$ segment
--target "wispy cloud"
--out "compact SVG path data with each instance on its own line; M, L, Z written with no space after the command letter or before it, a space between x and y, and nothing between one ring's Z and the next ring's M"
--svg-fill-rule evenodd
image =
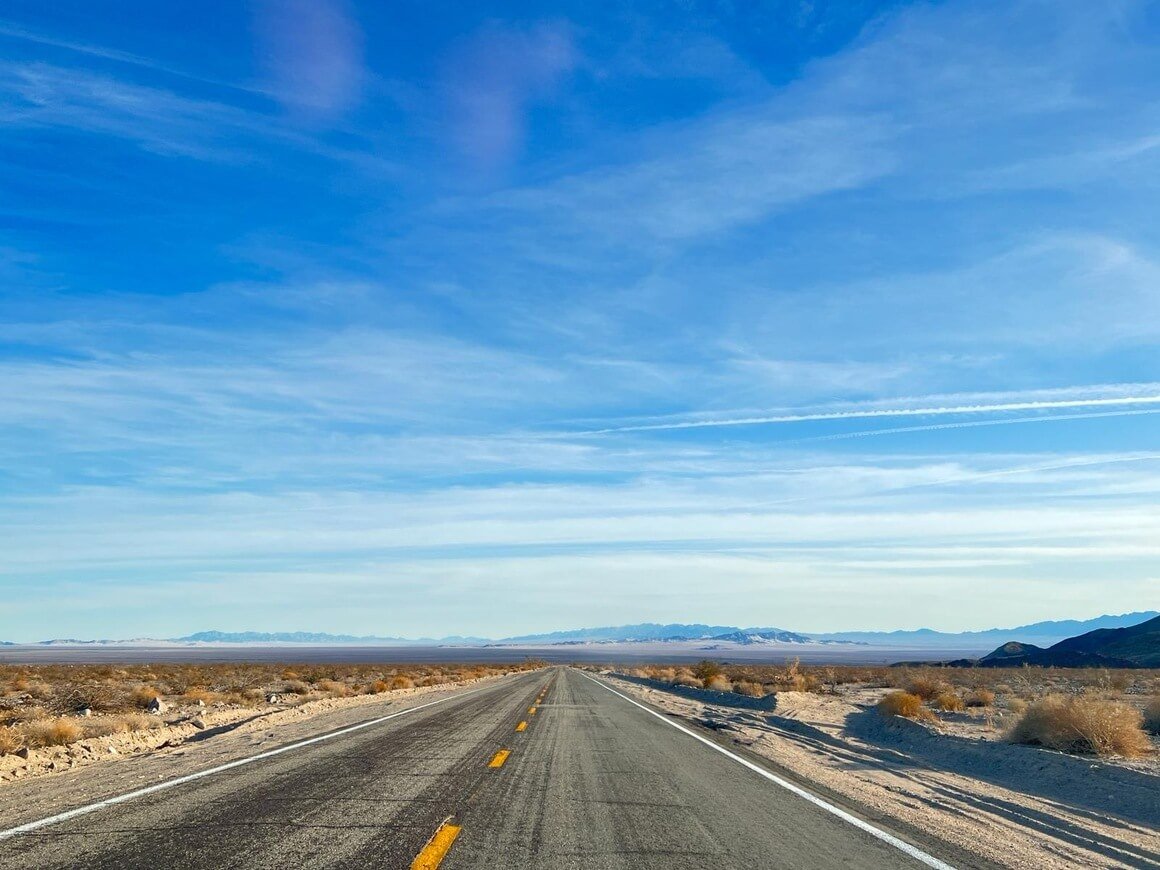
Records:
M359 104L367 72L364 65L363 35L350 5L344 0L265 0L257 4L258 59L268 78L267 90L292 111L312 120L330 120Z
M687 128L666 132L664 156L647 157L634 163L567 176L542 187L517 190L492 197L487 205L500 212L521 213L542 221L564 238L592 234L603 243L674 242L714 233L751 222L816 196L856 188L889 172L895 163L882 120L873 116L819 116L785 120L761 110L730 113Z
M528 113L535 104L549 96L558 84L577 64L579 55L570 26L563 22L540 22L529 28L504 27L494 23L487 25L454 48L445 62L441 86L451 140L458 153L477 170L490 171L507 164L519 155L524 145Z

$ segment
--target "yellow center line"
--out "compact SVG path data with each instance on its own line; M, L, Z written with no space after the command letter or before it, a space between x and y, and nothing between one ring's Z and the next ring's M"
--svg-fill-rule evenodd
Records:
M451 824L449 817L439 827L411 864L411 870L436 870L450 849L452 844L461 831L461 827Z
M489 768L497 768L502 767L504 763L510 755L510 750L502 749L493 756L488 765Z
M529 715L534 715L536 711L536 706L531 706L528 711Z
M527 726L527 721L521 721L516 727L516 732L521 732L525 730Z

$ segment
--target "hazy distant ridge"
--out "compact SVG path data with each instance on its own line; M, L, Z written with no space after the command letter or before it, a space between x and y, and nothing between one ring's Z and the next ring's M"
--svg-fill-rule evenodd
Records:
M894 647L992 649L1001 644L1013 641L1043 647L1050 646L1062 640L1099 629L1116 629L1136 625L1160 615L1156 610L1116 615L1105 615L1086 620L1045 621L1007 629L997 628L984 631L947 633L927 629L888 631L859 631L805 634L772 627L741 628L736 626L674 623L670 624L646 623L566 630L493 639L465 636L407 638L398 636L355 635L314 632L203 631L181 637L158 641L149 639L84 641L75 639L42 641L41 644L64 645L175 643L269 644L292 643L323 645L482 645L486 644L529 645L682 641L726 641L744 644L779 643L841 642Z
M1158 611L1144 611L1117 615L1105 615L1086 620L1069 620L1045 621L1007 629L997 628L981 631L953 633L945 633L927 629L890 631L874 631L822 633L809 636L818 640L831 640L906 647L927 647L931 648L973 646L988 648L1012 641L1043 646L1049 646L1071 637L1099 629L1115 629L1139 624L1160 615Z

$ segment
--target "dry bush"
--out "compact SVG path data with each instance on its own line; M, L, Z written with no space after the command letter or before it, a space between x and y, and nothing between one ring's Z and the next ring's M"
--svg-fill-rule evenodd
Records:
M985 687L980 686L973 689L968 695L966 699L966 706L977 708L981 707L986 708L992 707L995 701L996 693Z
M186 689L182 697L185 702L195 704L199 701L207 705L209 705L217 701L219 696L214 692L209 691L201 687L194 687Z
M1009 711L1017 715L1021 715L1027 711L1029 705L1028 702L1020 698L1013 698L1009 700L1007 704Z
M889 717L896 716L925 721L933 719L933 714L923 706L922 700L919 696L899 690L895 690L888 693L877 705L878 712L883 716Z
M1160 697L1153 697L1144 708L1144 728L1151 733L1160 735Z
M390 689L393 690L410 689L415 687L413 680L404 675L397 675L390 680Z
M731 692L733 687L732 683L727 677L722 674L718 674L711 677L705 681L704 688L711 690L725 692Z
M723 676L724 672L722 668L717 662L706 659L698 663L692 670L693 675L700 680L703 687L708 688L710 681L719 676Z
M309 694L311 690L310 685L300 680L290 680L283 685L282 692L286 694L305 695Z
M82 728L75 722L64 719L45 719L25 724L22 728L26 745L32 748L65 745L75 742L83 737Z
M672 681L673 685L684 686L694 688L702 688L702 682L695 677L689 674L678 674Z
M761 684L759 683L743 680L733 684L733 690L735 693L751 697L760 698L766 694Z
M344 683L333 680L321 680L316 685L317 689L328 694L332 697L345 697L351 695L351 688Z
M380 679L373 682L370 687L371 692L375 694L383 693L389 691L390 685L385 681Z
M18 730L9 726L0 725L0 756L14 752L23 745Z
M104 716L87 721L83 726L85 737L100 737L115 734L120 734L160 727L163 723L158 719L139 712L131 712L123 714L110 716Z
M1009 735L1013 742L1038 745L1070 753L1083 754L1137 756L1150 750L1152 744L1142 729L1143 716L1137 709L1125 703L1074 696L1048 695L1030 706Z
M133 690L130 694L130 699L133 705L141 709L147 709L153 701L161 697L161 693L154 687L147 685L142 685Z
M941 694L936 697L933 702L938 709L943 712L961 712L966 708L963 699L956 693L952 691L948 691Z
M954 690L946 681L926 675L920 675L910 679L906 686L906 692L917 696L925 701L930 701Z

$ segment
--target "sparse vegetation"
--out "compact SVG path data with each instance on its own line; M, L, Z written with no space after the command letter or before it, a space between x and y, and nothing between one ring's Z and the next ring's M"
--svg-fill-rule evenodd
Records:
M1144 727L1149 733L1160 735L1160 697L1153 697L1144 708Z
M1066 696L1051 694L1031 704L1011 731L1010 738L1014 742L1038 745L1065 752L1080 754L1138 756L1150 751L1151 744L1142 727L1144 718L1140 711L1126 703L1078 696Z
M530 660L518 665L411 665L404 667L385 665L265 665L243 664L183 665L76 665L0 666L0 756L25 748L32 749L69 744L75 741L160 727L168 722L187 720L201 711L254 708L265 705L269 694L279 695L281 704L295 704L322 698L339 698L467 681L475 678L542 667L542 662ZM164 704L164 716L145 714L156 698Z
M958 694L953 691L944 691L937 696L933 701L934 706L939 710L943 712L962 712L966 706L963 700Z
M972 689L965 699L966 706L972 708L988 708L994 706L996 698L995 692L985 687L980 686Z
M885 695L877 707L879 714L888 717L899 716L922 721L934 719L933 715L923 704L923 699L915 694L899 690L894 690Z

